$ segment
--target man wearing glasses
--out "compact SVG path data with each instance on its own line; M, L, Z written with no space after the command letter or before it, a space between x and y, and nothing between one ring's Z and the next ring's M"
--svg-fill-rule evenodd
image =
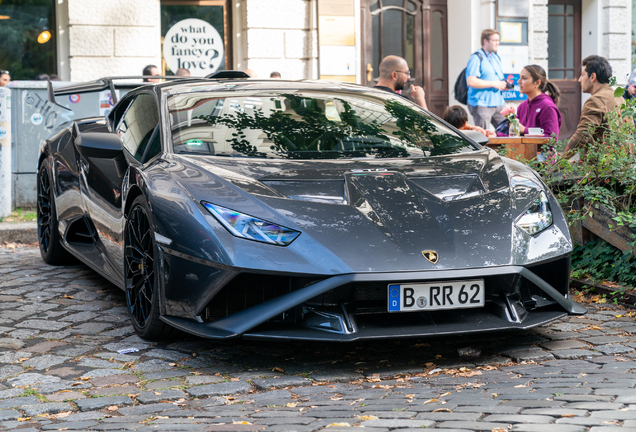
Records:
M408 81L412 77L407 63L403 58L391 55L384 58L380 64L379 69L379 75L378 84L373 87L383 90L399 94L404 97L406 97L397 91L403 90ZM422 87L410 84L410 99L424 109L428 109L426 104L424 91Z
M10 83L10 75L9 71L0 69L0 87L3 87Z
M500 113L505 103L502 92L507 87L500 57L496 53L500 42L500 35L496 30L486 29L481 33L482 48L470 56L466 69L466 83L468 87L468 96L467 101L469 110L474 119L474 124L484 129L488 129L489 122L495 127L505 119Z

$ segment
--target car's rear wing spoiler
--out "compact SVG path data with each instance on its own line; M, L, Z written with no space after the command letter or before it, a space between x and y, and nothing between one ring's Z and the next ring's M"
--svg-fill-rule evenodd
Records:
M50 80L48 83L48 101L66 110L71 110L55 101L55 96L59 96L86 93L98 92L110 89L114 104L118 102L114 81L124 81L117 84L117 88L122 88L133 89L145 85L152 84L147 82L140 82L136 81L150 78L155 79L175 80L202 79L198 77L170 76L115 76L111 77L104 77L94 81L85 82L54 89ZM237 71L229 70L227 71L221 71L207 76L203 79L224 79L251 78L248 74L242 71Z

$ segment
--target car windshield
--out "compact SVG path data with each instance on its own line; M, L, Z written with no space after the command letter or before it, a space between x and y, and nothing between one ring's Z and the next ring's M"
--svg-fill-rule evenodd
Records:
M431 117L405 99L391 94L302 90L294 91L279 91L265 90L246 92L207 92L176 94L168 99L174 152L201 155L298 159L427 157L473 151L478 149L439 121Z

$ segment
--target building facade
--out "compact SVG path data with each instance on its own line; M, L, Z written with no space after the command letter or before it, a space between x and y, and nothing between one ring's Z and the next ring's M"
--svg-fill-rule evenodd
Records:
M0 5L0 35L10 42L0 49L0 69L14 69L13 79L33 79L40 73L56 74L66 81L84 81L106 76L139 75L147 64L157 65L164 74L173 74L178 67L185 67L195 76L204 76L218 69L251 69L260 78L267 78L275 70L288 79L333 79L372 86L377 78L379 60L390 53L407 58L414 83L425 86L429 107L439 115L446 105L456 104L452 86L472 53L480 47L480 32L486 28L498 28L502 34L500 53L509 74L518 73L524 64L540 64L563 92L564 130L566 136L575 127L584 97L577 82L581 59L590 54L599 54L609 59L619 83L624 83L635 64L636 18L632 18L636 0L579 0L135 0L33 0L28 7L18 0L4 0Z

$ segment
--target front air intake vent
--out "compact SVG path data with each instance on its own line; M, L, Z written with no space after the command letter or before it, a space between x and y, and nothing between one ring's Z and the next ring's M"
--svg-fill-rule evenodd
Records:
M82 217L72 222L69 226L67 231L66 240L70 243L93 244L95 240L95 230L91 222L86 218Z
M205 308L204 321L213 321L281 296L321 280L313 278L281 276L244 273L237 276L222 289L210 302Z

